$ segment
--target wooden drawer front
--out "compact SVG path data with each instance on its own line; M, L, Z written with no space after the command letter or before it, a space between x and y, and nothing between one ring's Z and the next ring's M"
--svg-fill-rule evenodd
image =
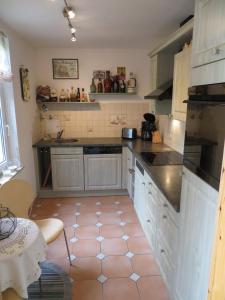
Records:
M170 217L170 215L168 214L163 213L160 217L159 220L159 227L158 229L166 247L168 251L167 251L171 261L174 263L175 262L174 251L175 250L177 249L177 245L178 229Z
M51 148L51 154L56 155L71 155L75 154L82 155L83 153L83 147L53 147L55 148Z
M153 195L149 194L147 194L146 197L146 208L151 214L155 220L157 219L159 211L160 211L160 207L157 202L157 201Z
M158 237L156 241L157 253L157 260L159 264L161 272L167 285L167 288L171 291L173 290L174 282L174 269L172 264L171 264L167 250L164 244L162 239L160 239L160 235L158 235Z
M153 218L151 213L147 210L146 211L146 218L144 226L144 230L147 238L153 251L155 252L156 250L156 223L154 218Z

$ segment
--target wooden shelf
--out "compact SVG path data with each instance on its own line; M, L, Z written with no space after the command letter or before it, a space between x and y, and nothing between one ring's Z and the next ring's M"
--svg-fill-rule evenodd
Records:
M98 101L92 102L41 102L37 101L37 104L44 105L42 104L49 105L89 105L98 104Z
M127 93L128 92L124 93L89 93L89 95L95 96L93 95L100 96L110 96L108 95L115 96L120 96L124 95L125 96L130 95L134 95L138 94L136 92L132 93Z

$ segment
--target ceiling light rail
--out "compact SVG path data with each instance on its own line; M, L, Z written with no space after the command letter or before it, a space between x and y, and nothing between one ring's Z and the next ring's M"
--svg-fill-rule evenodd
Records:
M70 30L72 35L71 40L73 42L75 42L77 39L75 33L76 33L76 29L74 27L71 22L71 18L72 20L76 15L74 9L68 4L67 0L64 0L65 6L63 10L63 14L66 19L67 19L69 28Z

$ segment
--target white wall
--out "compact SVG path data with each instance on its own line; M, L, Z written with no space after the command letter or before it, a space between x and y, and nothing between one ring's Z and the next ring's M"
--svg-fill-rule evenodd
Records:
M162 134L164 143L166 144L175 150L183 154L184 150L185 127L185 123L177 120L169 119L168 116L159 116L159 127L161 134Z
M20 157L22 164L24 168L21 173L18 174L17 177L29 181L32 185L36 192L36 183L34 167L34 162L32 144L39 139L39 129L40 123L38 118L38 114L37 107L35 99L35 68L34 63L35 59L34 54L34 50L21 38L14 32L4 25L5 24L0 23L0 30L4 32L9 38L9 42L11 61L12 71L14 75L13 81L13 85L15 105L16 118L18 135L19 143L19 149ZM24 102L21 97L20 81L19 74L19 69L22 64L29 69L31 92L32 97L30 102Z
M147 55L148 50L113 49L114 50L106 49L96 49L56 48L47 48L45 49L40 49L36 50L36 60L37 80L37 84L47 85L57 88L58 92L62 88L70 88L72 85L76 87L85 88L86 91L89 91L93 72L93 70L109 70L115 74L117 66L125 66L126 68L127 78L130 72L134 72L136 74L138 85L138 96L130 98L132 99L143 99L144 95L149 92L150 73L149 68L149 59ZM78 58L79 62L80 80L53 80L52 67L52 58Z

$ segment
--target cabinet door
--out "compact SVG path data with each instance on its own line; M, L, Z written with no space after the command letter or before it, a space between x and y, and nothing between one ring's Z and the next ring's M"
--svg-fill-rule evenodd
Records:
M85 189L88 190L117 189L121 189L122 185L121 184L121 154L99 154L95 155L84 155L85 169Z
M225 20L224 16L225 14L225 0L197 0L195 8L194 33L193 44L193 67L195 67L217 61L225 58L225 34L224 36Z
M138 168L135 168L135 181L134 200L134 206L137 213L139 219L144 229L146 217L146 213L145 196L145 182L144 177L140 172Z
M182 49L184 50L175 55L174 66L173 92L172 108L172 112L173 118L182 121L186 121L186 118L187 104L183 103L183 101L188 99L188 89L190 85L191 65L191 47L189 47Z
M216 205L218 193L192 173L185 169L182 183L181 206L181 224L180 229L177 267L175 289L175 299L184 300L206 300L207 298L210 267L210 263L212 252L212 245L214 236L216 212Z
M80 190L84 190L84 174L83 159L83 155L52 155L51 159L52 161L52 170L53 184L53 188L54 190L63 191Z

